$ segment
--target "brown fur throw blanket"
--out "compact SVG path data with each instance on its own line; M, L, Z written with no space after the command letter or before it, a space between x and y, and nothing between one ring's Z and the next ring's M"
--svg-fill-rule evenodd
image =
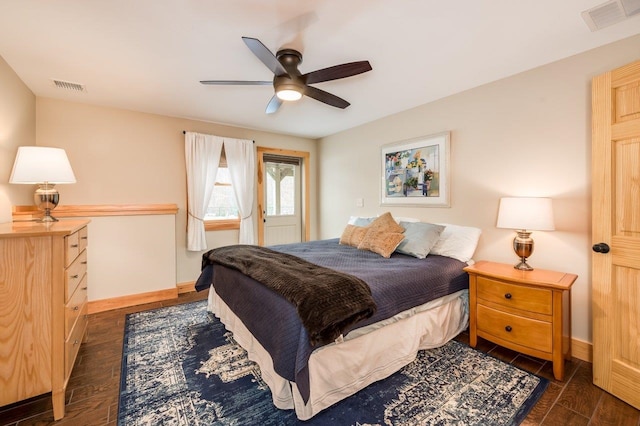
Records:
M364 319L371 317L376 311L376 305L371 295L371 291L368 285L357 277L314 264L295 256L275 251L264 247L249 245L234 245L211 250L203 256L203 268L205 263L216 263L239 271L280 294L296 307L302 323L309 335L311 346L333 342L348 327Z

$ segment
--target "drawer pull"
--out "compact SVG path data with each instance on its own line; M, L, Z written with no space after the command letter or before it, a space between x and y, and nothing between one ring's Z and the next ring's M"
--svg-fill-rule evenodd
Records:
M85 291L89 288L85 286L86 287L80 288L84 291Z
M86 240L89 238L85 236L83 237L81 237L81 239Z
M507 293L504 295L505 299L511 299L512 297L513 296L509 293Z
M73 309L73 311L78 311L79 310L79 306L75 306Z
M507 332L511 332L512 331L512 327L510 326L506 326L505 329Z
M76 248L80 245L76 244L73 244L69 247Z
M80 343L79 340L75 340L73 343L74 346L79 344Z
M72 279L76 279L80 276L77 274L73 275L71 275L70 278Z
M86 261L82 261L81 264L86 265L89 263Z

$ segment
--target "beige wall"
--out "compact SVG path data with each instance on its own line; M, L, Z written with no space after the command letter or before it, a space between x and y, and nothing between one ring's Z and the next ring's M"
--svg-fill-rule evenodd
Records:
M36 99L34 95L24 84L0 56L0 223L11 221L11 205L31 203L34 189L31 185L12 185L8 183L18 146L35 145L36 141L35 125L36 115Z
M202 252L187 252L186 247L186 184L183 130L254 140L256 145L311 152L311 236L316 236L316 209L315 194L317 183L315 178L316 144L313 140L190 120L62 101L46 98L37 98L37 145L50 145L65 148L77 178L77 184L59 186L61 204L77 205L92 204L121 204L174 203L178 205L179 211L175 221L175 247L177 260L176 283L194 281L199 273ZM223 245L237 243L237 231L217 231L208 233L207 240L211 248ZM134 294L136 289L123 289L119 294ZM141 269L150 265L135 265Z
M495 228L499 198L503 196L548 196L553 198L556 224L556 232L533 232L536 247L529 263L534 267L572 272L580 275L573 288L572 315L573 337L591 342L591 237L590 125L591 115L591 77L640 58L640 35L631 38L431 103L322 139L319 146L319 177L321 184L319 196L320 238L339 237L350 215L371 215L388 210L396 215L416 217L426 221L445 222L479 227L484 231L474 258L513 263L517 260L510 246L514 232ZM379 203L381 171L380 148L384 144L436 133L451 130L451 208L382 207ZM364 198L364 207L356 207L355 198Z
M175 214L166 215L149 215L89 217L90 223L88 227L87 271L88 277L88 299L91 301L111 299L147 293L157 293L163 291L176 289L176 225Z

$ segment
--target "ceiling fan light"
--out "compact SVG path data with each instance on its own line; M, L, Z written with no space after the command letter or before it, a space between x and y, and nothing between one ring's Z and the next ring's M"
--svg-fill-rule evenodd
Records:
M284 101L296 101L302 98L302 94L300 91L293 89L287 88L285 89L280 89L276 92L276 96L280 99Z

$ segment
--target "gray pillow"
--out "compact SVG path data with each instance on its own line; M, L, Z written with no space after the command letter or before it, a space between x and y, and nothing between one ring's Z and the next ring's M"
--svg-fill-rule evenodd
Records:
M396 252L412 256L421 259L425 258L439 239L440 235L445 228L444 226L420 222L400 222L400 224L405 230L404 234L405 238L396 249Z

